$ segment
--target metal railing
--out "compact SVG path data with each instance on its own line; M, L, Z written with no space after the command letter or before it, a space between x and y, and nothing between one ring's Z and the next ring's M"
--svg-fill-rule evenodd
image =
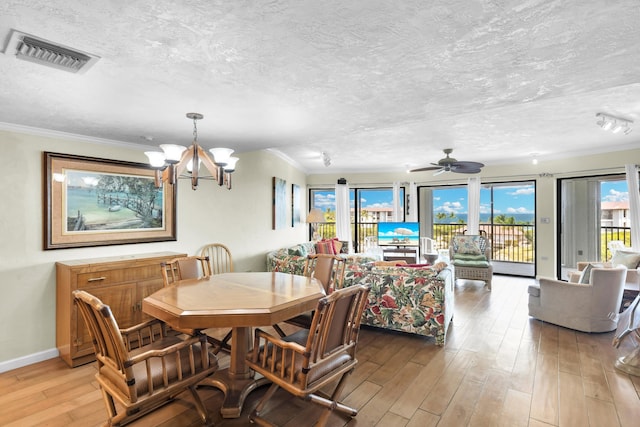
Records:
M535 225L531 224L519 225L487 224L480 224L480 229L486 231L492 243L492 259L498 261L525 263L533 263L535 251ZM610 241L623 241L626 247L631 247L631 233L629 227L601 226L601 260L608 261L612 257L608 247ZM431 237L436 240L438 249L447 249L452 235L462 233L466 228L466 224L433 224ZM362 251L365 246L365 238L369 236L377 236L378 230L377 223L358 223L357 241L356 238L355 227L352 223L352 236L355 251ZM321 238L333 238L336 234L335 223L321 223L316 225L316 229Z
M611 258L611 253L608 248L610 241L622 241L626 247L631 247L631 231L630 227L600 226L601 244L601 261L609 261Z
M481 224L480 228L486 232L492 243L492 259L500 261L527 263L534 263L534 247L535 225L499 225ZM456 223L458 224L433 224L431 237L436 240L437 249L447 249L452 236L464 232L466 224ZM359 223L356 236L354 223L352 226L352 238L354 242L354 250L359 251L363 250L365 246L364 241L367 236L377 236L378 230L377 223ZM321 238L331 238L335 236L335 223L320 223L315 227Z

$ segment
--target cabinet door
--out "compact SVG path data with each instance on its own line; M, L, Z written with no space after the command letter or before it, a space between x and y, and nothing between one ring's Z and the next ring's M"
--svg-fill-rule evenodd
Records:
M163 279L154 279L152 280L148 280L137 283L137 297L138 303L137 307L139 315L137 320L139 323L145 321L152 319L152 317L142 312L142 300L146 297L150 295L163 287Z
M104 304L109 305L119 328L126 328L135 325L137 322L135 317L136 311L136 291L135 284L126 284L122 285L94 287L87 291L101 300ZM91 338L82 316L78 311L74 303L73 311L76 321L76 337L72 337L73 343L72 347L75 347L76 353L73 357L93 353L94 351Z

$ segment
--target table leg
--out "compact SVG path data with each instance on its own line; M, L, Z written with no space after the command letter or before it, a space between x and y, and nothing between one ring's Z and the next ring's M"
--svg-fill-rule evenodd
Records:
M200 385L207 385L215 387L221 390L225 395L221 410L221 415L225 418L236 418L240 416L244 402L248 394L255 389L270 382L264 378L254 379L248 366L246 365L245 360L251 346L251 328L247 327L233 327L232 332L231 358L229 368L217 371L214 375L202 381Z

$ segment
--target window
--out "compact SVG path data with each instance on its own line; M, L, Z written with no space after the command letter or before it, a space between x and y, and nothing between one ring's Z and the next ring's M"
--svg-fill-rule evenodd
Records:
M393 188L388 188L350 188L349 192L352 230L352 239L354 243L354 251L364 247L365 236L377 236L377 223L393 221ZM317 225L317 231L322 238L330 238L336 236L335 225L335 215L336 209L334 189L310 189L310 208L320 208L324 213L326 223ZM400 187L400 201L402 217L399 221L404 221L404 211L405 189Z

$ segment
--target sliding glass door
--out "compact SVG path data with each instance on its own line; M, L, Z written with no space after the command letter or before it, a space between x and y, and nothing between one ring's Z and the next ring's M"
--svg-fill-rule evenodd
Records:
M560 232L558 251L559 255L558 277L567 279L567 270L574 269L579 261L608 261L612 254L608 248L610 241L619 241L624 242L625 246L630 246L629 199L627 182L624 175L612 175L561 179L558 181Z

